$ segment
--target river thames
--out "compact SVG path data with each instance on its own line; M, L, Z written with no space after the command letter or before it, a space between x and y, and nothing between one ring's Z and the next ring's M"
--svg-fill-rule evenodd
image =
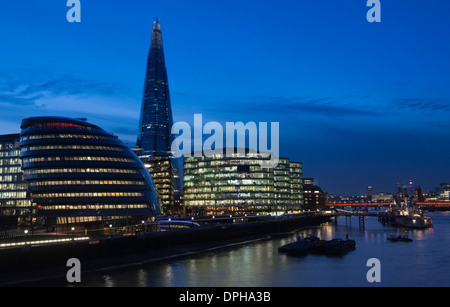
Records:
M77 286L104 287L279 287L331 287L335 286L346 287L382 286L387 287L435 287L450 286L450 212L427 213L432 219L435 228L416 230L383 225L374 217L366 217L364 230L360 230L357 217L349 218L340 217L337 224L329 223L320 226L302 229L285 236L262 239L175 259L161 261L123 268L116 268L83 274L81 283ZM350 237L356 241L356 249L342 256L329 256L309 254L304 256L289 256L278 252L278 247L293 241L297 235L307 236L312 235L325 239ZM369 258L379 258L381 282L368 282L366 275L371 267L366 266ZM392 242L386 239L391 234L407 234L413 242Z

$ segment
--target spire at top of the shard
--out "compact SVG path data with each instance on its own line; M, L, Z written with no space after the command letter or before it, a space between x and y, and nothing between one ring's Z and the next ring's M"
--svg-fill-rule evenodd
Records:
M142 150L141 155L149 158L158 156L167 157L171 156L171 145L172 137L170 131L173 123L168 81L167 71L165 63L160 20L157 19L153 22L150 48L148 55L143 97L137 142L137 147Z

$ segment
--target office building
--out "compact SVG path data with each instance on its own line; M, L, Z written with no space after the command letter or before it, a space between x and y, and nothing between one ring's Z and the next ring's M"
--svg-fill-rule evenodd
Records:
M275 215L299 212L303 203L301 190L302 186L302 163L291 162L287 159L281 158L277 168L262 168L263 161L269 160L269 156L248 149L245 154L234 153L231 157L225 153L195 157L195 155L184 159L184 206L187 215L218 215L241 214L271 214Z
M313 211L324 208L327 201L327 193L320 188L320 187L316 185L313 178L305 178L303 187L304 193L304 209Z
M27 225L30 223L32 216L32 208L26 182L24 182L21 168L20 151L19 144L20 138L20 134L0 135L0 231L4 231L5 233L9 230L14 229L24 224Z

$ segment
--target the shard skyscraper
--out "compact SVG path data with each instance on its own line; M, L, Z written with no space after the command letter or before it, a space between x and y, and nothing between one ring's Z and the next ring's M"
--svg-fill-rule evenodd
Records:
M175 201L181 192L181 185L179 173L178 160L172 159L171 146L174 137L170 134L173 121L167 71L164 54L160 20L156 19L153 23L150 48L148 56L141 112L137 142L137 153L146 166L152 176L156 189L157 189L162 201L164 213L168 215L176 214Z

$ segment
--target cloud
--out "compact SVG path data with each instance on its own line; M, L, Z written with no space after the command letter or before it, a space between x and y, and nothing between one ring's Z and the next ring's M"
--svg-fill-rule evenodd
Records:
M54 97L63 95L76 96L85 95L83 96L92 95L109 96L117 94L119 87L117 84L95 81L78 77L64 75L62 76L45 75L41 73L25 72L21 71L16 74L8 74L4 73L0 74L0 102L6 103L31 105L34 104L40 106L35 102L44 97Z
M133 128L137 129L140 106L139 102L121 93L122 88L111 82L105 82L82 78L77 76L59 75L47 73L28 71L19 71L15 73L0 73L0 106L3 116L0 120L0 129L2 133L17 133L20 129L20 123L22 119L33 116L85 117L91 122L99 125L106 130L119 135L125 134L129 139ZM126 131L129 125L130 129Z
M333 117L362 116L372 116L378 114L379 110L367 101L371 97L359 95L349 95L341 97L297 96L263 96L259 95L236 97L208 97L196 94L180 93L176 93L176 99L189 102L189 106L187 111L209 113L225 115L264 116L290 116L313 115Z
M450 99L443 99L421 98L398 98L393 100L392 98L391 103L396 106L403 109L408 109L412 111L421 111L442 112L440 111L446 112L450 111Z

